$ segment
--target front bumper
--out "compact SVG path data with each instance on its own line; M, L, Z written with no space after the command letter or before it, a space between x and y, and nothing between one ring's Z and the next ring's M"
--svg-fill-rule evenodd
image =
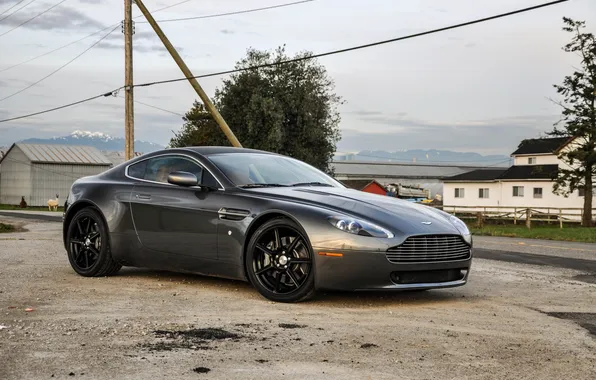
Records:
M365 290L396 290L435 289L462 286L467 283L472 261L472 253L469 259L454 261L414 263L404 263L396 264L389 261L386 256L386 252L378 251L327 250L315 248L315 285L317 289L354 291ZM328 253L335 254L335 256L322 255L319 253Z

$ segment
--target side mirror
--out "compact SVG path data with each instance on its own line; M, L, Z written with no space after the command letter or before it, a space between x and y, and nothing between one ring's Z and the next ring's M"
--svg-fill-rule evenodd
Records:
M193 186L198 186L198 181L197 177L193 174L188 172L179 171L175 171L168 175L168 183L180 186L188 187Z

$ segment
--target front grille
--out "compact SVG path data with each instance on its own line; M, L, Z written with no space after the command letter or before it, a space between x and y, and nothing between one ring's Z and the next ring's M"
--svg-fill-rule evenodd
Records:
M386 254L388 260L393 263L406 263L456 261L469 259L471 255L470 248L465 242L461 236L455 235L426 235L422 236L415 236L407 238L401 245L390 248Z

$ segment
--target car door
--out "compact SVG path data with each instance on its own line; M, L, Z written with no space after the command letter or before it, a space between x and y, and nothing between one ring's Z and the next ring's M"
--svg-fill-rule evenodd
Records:
M180 255L190 256L200 259L217 259L217 237L218 209L211 204L210 199L216 191L210 192L197 187L184 187L167 183L167 175L174 171L182 171L191 172L196 175L200 184L204 175L211 175L196 161L190 157L179 155L164 155L154 157L137 163L128 168L128 176L138 179L132 191L131 208L135 228L139 239L143 246L151 250Z

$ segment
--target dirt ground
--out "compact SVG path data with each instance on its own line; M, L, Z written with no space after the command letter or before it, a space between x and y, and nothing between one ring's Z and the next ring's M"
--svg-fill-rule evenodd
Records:
M306 378L369 379L564 379L596 379L596 286L593 274L546 265L539 266L481 259L474 260L470 281L465 287L413 293L326 293L305 304L278 304L265 300L248 284L228 280L139 269L124 268L117 276L108 278L84 278L76 275L69 265L60 237L60 223L25 220L22 225L27 231L0 235L0 379L18 379L83 378L88 379L163 379L167 378L212 379L302 379Z

